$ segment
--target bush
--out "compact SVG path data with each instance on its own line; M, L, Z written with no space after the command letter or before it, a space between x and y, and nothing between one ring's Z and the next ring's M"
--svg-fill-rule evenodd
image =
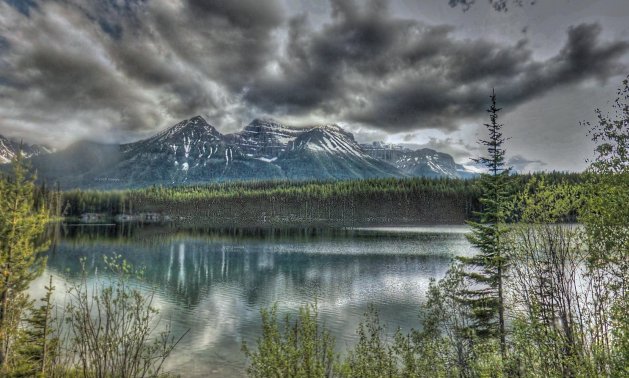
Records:
M247 345L243 343L243 351L251 363L246 372L252 377L333 377L335 366L339 358L334 353L334 339L326 329L318 326L318 309L316 304L311 304L300 308L298 318L293 322L287 314L282 323L278 320L276 304L269 310L261 309L262 323L262 336L257 342L257 350L250 350Z

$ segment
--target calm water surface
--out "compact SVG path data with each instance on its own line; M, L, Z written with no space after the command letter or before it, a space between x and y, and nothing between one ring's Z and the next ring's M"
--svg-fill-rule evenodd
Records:
M171 321L176 335L191 329L168 361L168 369L185 377L231 377L244 375L245 361L240 349L243 341L253 345L260 332L260 309L278 303L280 314L295 313L299 306L317 299L322 319L336 338L340 353L354 343L356 326L371 303L378 309L382 321L393 331L399 326L406 330L418 325L418 311L430 279L443 277L454 255L468 255L473 252L465 237L466 227L378 228L325 232L310 230L282 232L226 230L222 231L185 231L164 227L122 227L110 226L60 226L55 244L49 252L47 271L32 285L32 296L40 297L47 277L53 274L59 296L63 295L62 287L77 278L80 257L85 257L89 268L101 266L103 255L119 254L134 265L145 267L145 282L138 283L148 290L155 288L157 306L164 322Z

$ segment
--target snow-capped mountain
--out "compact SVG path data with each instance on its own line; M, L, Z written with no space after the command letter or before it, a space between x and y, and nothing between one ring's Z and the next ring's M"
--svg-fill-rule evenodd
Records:
M63 187L87 187L110 188L165 185L195 184L233 180L264 180L275 179L308 180L360 179L366 178L423 176L434 177L464 177L462 168L456 165L451 156L428 149L413 151L402 147L379 144L359 145L351 134L335 124L319 125L303 128L287 126L270 119L255 119L238 133L224 135L199 116L180 122L153 136L136 142L120 145L107 145L84 141L78 142L64 150L41 157L34 156L31 161L42 179L59 182Z
M375 143L362 145L366 153L375 158L388 162L409 176L432 177L465 178L473 177L477 173L468 169L462 165L456 164L452 156L448 154L440 152L427 148L412 150L399 145L389 144L385 144L381 142L373 142Z
M171 184L194 183L235 179L264 179L281 177L282 173L277 167L246 155L237 144L233 144L223 135L201 117L197 116L181 122L150 138L121 146L122 159L118 165L106 174L111 177L115 176L134 185L143 185L147 183Z
M126 153L136 153L140 152L151 153L161 153L167 150L172 150L173 155L189 157L191 153L205 154L207 152L211 154L211 150L217 148L222 142L222 135L214 127L210 125L201 117L197 116L188 120L184 120L156 135L147 139L132 143L121 145L121 152Z
M210 125L200 116L181 122L153 137L137 142L121 146L122 160L106 176L140 185L157 183L166 184L199 183L211 181L263 179L356 179L374 177L399 177L404 175L394 167L367 155L355 141L352 134L335 125L324 125L306 128L289 127L268 119L256 119L237 134L223 135Z
M320 125L303 132L291 142L286 152L278 157L276 162L286 173L288 177L296 179L347 179L385 177L401 177L405 175L394 167L387 163L369 156L355 140L352 134L345 131L337 125Z
M46 147L40 145L32 144L34 145L25 144L21 144L20 142L6 138L0 135L0 164L5 164L10 162L16 155L19 150L21 145L23 155L27 158L32 156L36 156L42 154L46 154L52 152L52 150Z
M438 152L431 149L425 148L414 151L410 151L404 154L394 161L393 165L413 176L440 177L447 177L454 178L458 177L455 163L453 157L447 154Z

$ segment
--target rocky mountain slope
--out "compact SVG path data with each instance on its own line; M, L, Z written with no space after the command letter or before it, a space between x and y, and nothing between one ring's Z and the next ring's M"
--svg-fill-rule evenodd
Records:
M225 140L237 146L242 152L248 156L257 158L263 160L269 160L276 158L286 150L299 135L309 130L309 128L297 128L284 125L272 119L255 119L240 132L226 135Z
M352 134L345 131L337 125L323 125L309 129L301 134L291 142L287 151L279 156L276 162L291 179L341 179L387 177L403 177L404 173L387 163L374 158L367 154L355 140Z
M46 147L39 145L34 144L30 145L6 138L0 135L0 164L4 164L8 163L15 157L17 153L20 149L20 144L23 153L26 158L52 152L52 150Z

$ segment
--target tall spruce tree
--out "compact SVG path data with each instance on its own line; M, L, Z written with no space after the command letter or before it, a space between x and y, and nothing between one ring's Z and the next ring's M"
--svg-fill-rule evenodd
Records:
M474 335L482 339L499 338L502 358L506 357L506 339L505 334L503 280L505 273L505 262L502 237L508 231L505 224L506 214L506 204L509 196L508 185L510 169L505 166L505 151L503 147L505 140L501 131L503 125L498 122L498 113L501 109L497 107L495 91L491 91L491 104L489 108L490 122L485 125L489 133L488 139L479 141L487 149L487 155L474 160L486 167L488 172L481 175L479 182L481 211L475 213L478 220L468 222L472 230L467 239L478 249L478 253L470 257L458 257L463 266L461 272L464 277L465 287L456 294L458 300L467 306L470 310L473 321L470 329Z
M37 377L54 376L53 365L58 353L59 341L58 334L59 330L55 328L56 319L54 313L53 293L55 289L53 285L52 276L50 276L49 284L44 287L45 291L44 297L40 298L41 306L31 309L30 316L26 318L25 325L21 331L20 339L16 342L15 349L16 358L19 362L12 370L12 376Z
M41 271L43 261L39 257L39 253L43 247L39 239L48 220L48 213L43 204L36 205L36 189L33 177L28 174L20 151L13 162L13 173L4 177L0 177L0 375L7 372L11 363L12 347L19 333L19 325L25 311L29 306L31 302L25 292L29 284Z

